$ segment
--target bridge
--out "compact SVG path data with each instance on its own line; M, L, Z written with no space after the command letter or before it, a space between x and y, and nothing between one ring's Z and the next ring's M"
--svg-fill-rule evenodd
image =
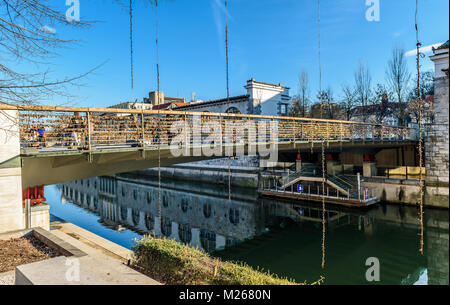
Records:
M0 196L7 202L0 209L0 227L23 227L21 220L11 222L9 215L14 214L22 219L22 190L35 186L56 184L75 180L148 168L244 154L258 154L268 158L278 158L278 152L296 152L318 150L324 142L327 150L364 149L387 147L396 147L417 144L418 135L415 129L395 126L387 126L358 122L305 118L198 112L189 112L67 107L0 105L0 186Z

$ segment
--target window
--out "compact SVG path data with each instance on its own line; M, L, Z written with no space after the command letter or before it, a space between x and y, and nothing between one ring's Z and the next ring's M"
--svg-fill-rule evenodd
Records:
M133 222L134 225L138 225L139 223L140 218L140 214L139 210L134 209L132 212L132 216Z
M133 191L133 196L134 200L137 200L138 196L138 191L139 190L135 189Z
M152 203L152 193L150 192L148 192L147 197L147 203L150 204Z
M232 224L238 224L239 222L239 209L237 208L230 208L229 215L229 219Z
M147 213L145 217L145 223L146 227L148 230L152 230L154 227L154 217L151 213Z
M280 104L280 115L283 116L287 116L288 114L288 105L286 104Z
M192 234L191 227L189 224L180 224L179 227L179 232L178 230L180 241L183 242L185 244L189 244L192 238Z
M211 252L215 250L216 248L216 234L212 232L201 230L200 235L200 241L203 248L206 252Z
M164 236L168 237L171 235L172 231L172 223L170 219L166 217L163 217L161 221L161 231Z
M181 209L185 214L188 210L189 206L187 199L182 199L181 205Z
M207 203L206 202L203 206L203 213L205 217L206 218L210 218L211 216L211 204Z
M126 220L127 222L127 218L128 212L126 207L121 206L120 208L120 212L121 220L125 222Z
M227 109L226 112L226 113L233 114L241 114L241 112L235 107L231 107Z
M168 199L167 195L163 195L163 206L167 208L168 206Z

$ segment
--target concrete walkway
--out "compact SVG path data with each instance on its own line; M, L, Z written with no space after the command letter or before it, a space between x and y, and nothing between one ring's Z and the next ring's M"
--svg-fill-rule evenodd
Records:
M3 272L5 273L0 273L0 286L5 285L14 285L15 281L15 271L13 270L14 271Z
M56 223L56 228L49 231L63 242L78 249L82 254L78 256L60 257L27 265L20 266L16 268L16 284L53 285L161 285L160 283L142 274L127 266L126 262L132 258L132 251L111 242L101 237L69 223ZM79 266L79 280L74 281L67 278L67 274L70 274L70 267Z

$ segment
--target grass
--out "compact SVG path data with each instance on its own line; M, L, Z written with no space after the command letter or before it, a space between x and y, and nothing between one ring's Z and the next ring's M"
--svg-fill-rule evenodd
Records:
M133 249L135 256L134 267L158 281L170 285L306 285L306 283L297 283L292 280L281 278L276 275L260 270L256 270L244 263L225 261L215 258L204 252L179 243L173 240L162 239L149 236L137 241ZM312 284L322 284L323 278Z

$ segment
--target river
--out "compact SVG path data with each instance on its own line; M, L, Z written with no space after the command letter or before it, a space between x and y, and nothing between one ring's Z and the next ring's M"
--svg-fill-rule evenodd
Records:
M99 177L46 187L45 192L53 219L63 219L130 249L135 239L149 233L174 239L203 249L223 259L239 261L300 282L313 282L321 276L325 277L325 284L449 284L449 211L427 209L425 214L424 255L419 254L418 208L386 204L379 204L365 211L327 207L325 250L325 268L321 269L322 251L322 230L321 207L311 203L297 203L258 199L256 190L233 188L230 202L227 187L222 185L179 181L161 181L161 227L158 216L158 184L154 177L131 174L122 174L109 177ZM373 265L365 265L369 258L379 261L380 281L369 282L366 278L367 270Z

